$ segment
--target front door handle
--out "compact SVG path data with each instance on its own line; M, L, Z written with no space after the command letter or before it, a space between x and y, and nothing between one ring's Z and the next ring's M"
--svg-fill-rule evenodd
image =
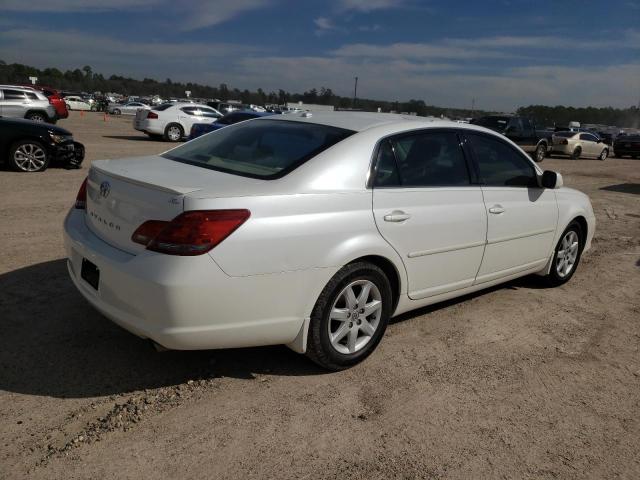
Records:
M489 208L489 212L493 214L501 214L505 212L505 210L501 205L497 204Z
M391 213L384 216L384 220L388 222L402 222L408 220L412 216L402 211L396 210L392 212Z

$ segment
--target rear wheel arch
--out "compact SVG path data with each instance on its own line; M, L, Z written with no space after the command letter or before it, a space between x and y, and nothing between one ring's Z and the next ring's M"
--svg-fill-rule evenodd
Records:
M357 258L349 262L347 265L363 262L372 264L380 268L384 273L390 283L393 297L392 312L394 312L398 304L401 290L401 279L399 271L391 260L379 255L369 255Z

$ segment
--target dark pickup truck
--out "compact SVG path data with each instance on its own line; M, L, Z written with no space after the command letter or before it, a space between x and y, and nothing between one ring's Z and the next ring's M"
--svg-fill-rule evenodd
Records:
M533 122L529 119L525 117L509 115L491 115L478 118L471 121L470 123L488 128L504 135L522 148L525 152L529 153L536 162L541 162L546 157L552 146L552 132L544 130L537 130Z

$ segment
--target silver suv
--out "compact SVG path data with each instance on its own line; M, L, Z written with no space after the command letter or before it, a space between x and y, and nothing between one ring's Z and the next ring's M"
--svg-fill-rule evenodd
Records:
M55 108L50 103L46 96L39 91L29 87L14 86L8 85L0 85L0 117L23 118L28 119L33 121L55 123L57 119Z

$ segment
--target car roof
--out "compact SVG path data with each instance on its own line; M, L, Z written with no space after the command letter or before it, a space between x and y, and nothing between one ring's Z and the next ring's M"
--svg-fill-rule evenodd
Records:
M30 91L36 91L36 89L35 88L30 86L10 85L0 85L0 88L7 88L23 90Z
M331 112L302 112L280 115L268 116L269 120L286 121L296 121L308 123L312 123L346 129L359 132L375 127L386 125L421 122L431 122L436 119L430 118L387 113L361 112L333 111Z

